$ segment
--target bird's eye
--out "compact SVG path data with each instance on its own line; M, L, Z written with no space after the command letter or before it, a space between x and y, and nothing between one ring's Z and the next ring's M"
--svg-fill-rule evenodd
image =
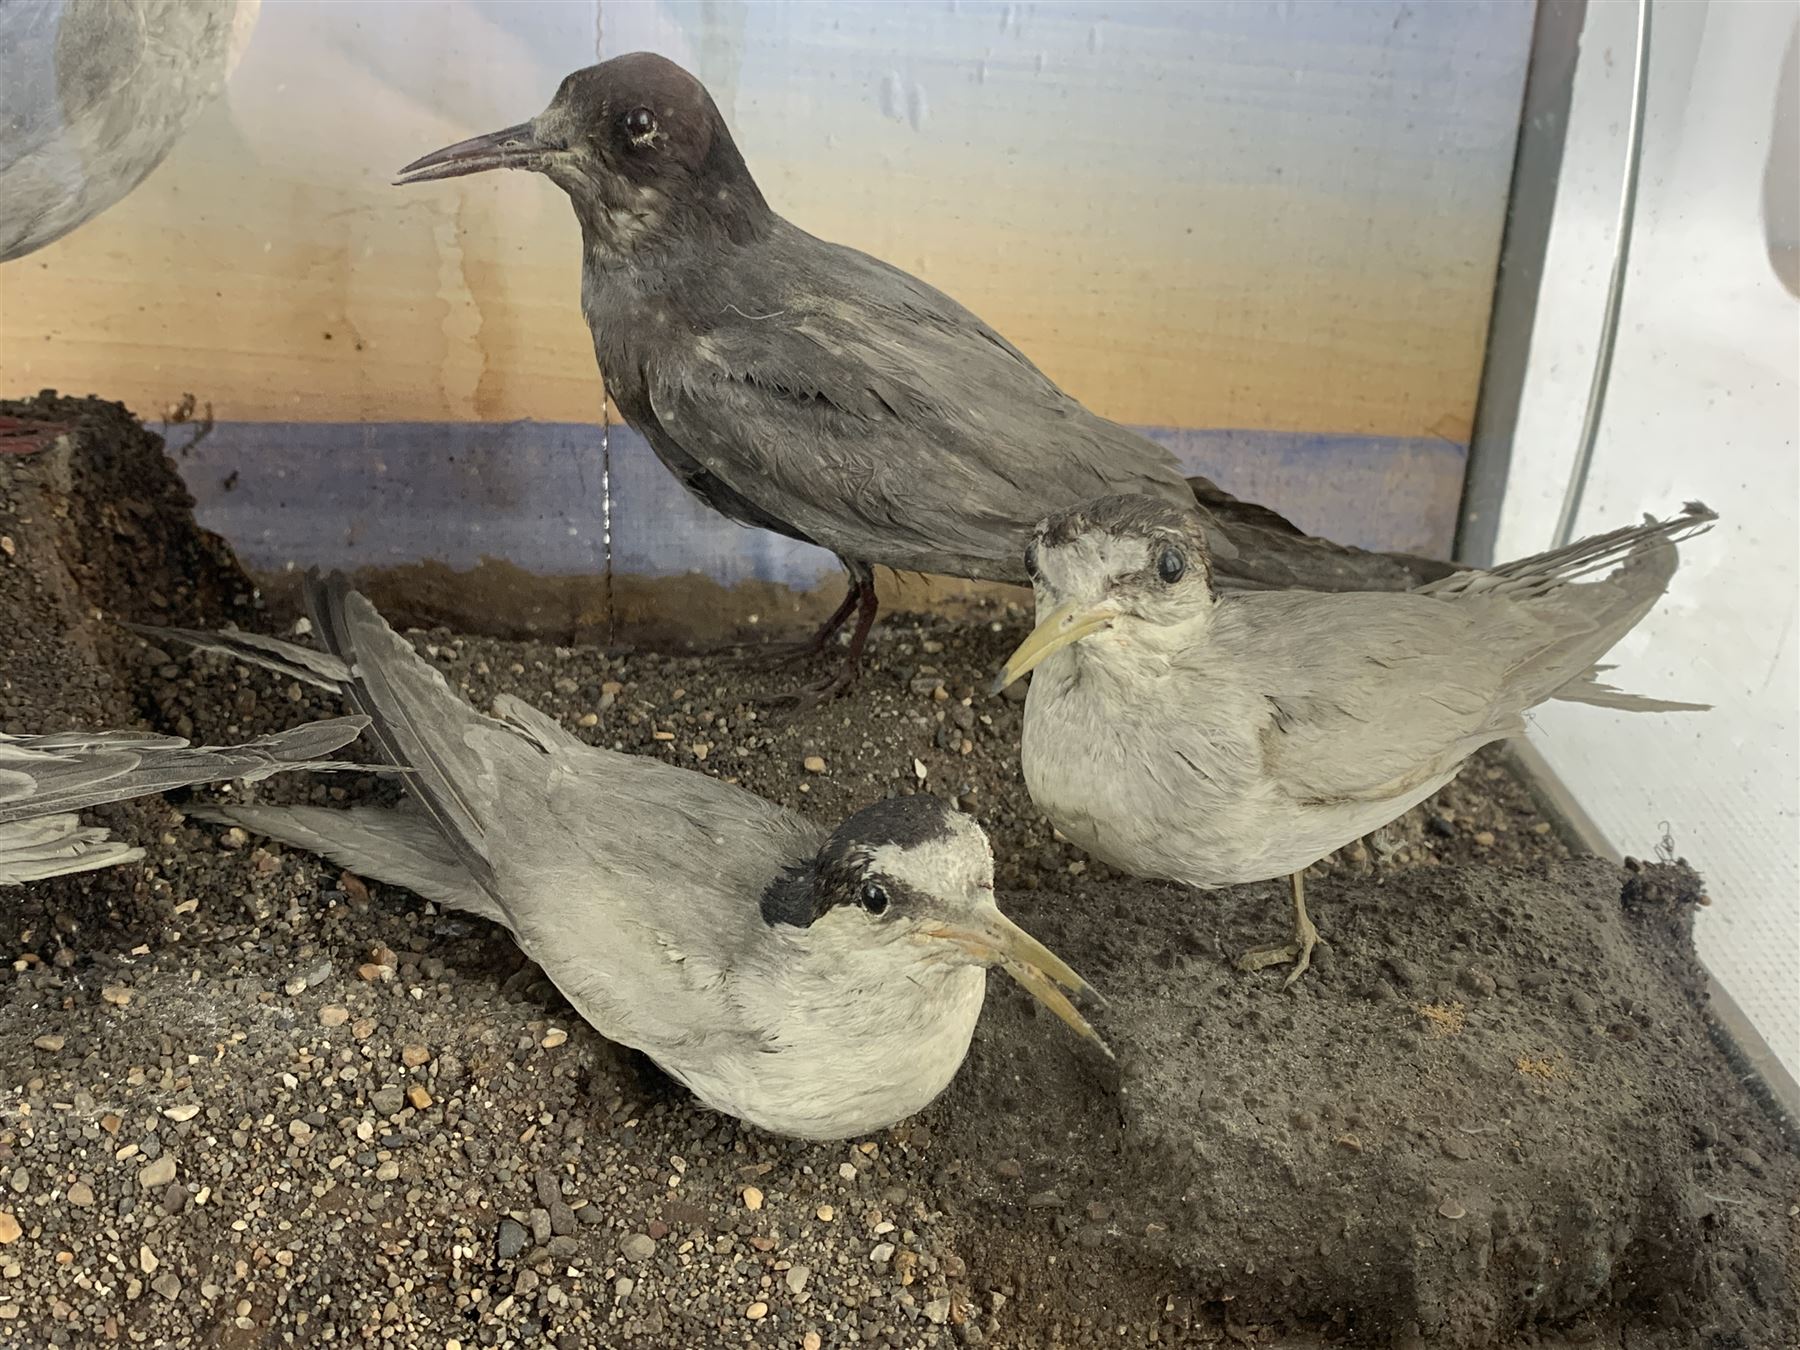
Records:
M650 108L640 106L629 111L623 118L623 126L628 135L635 140L643 140L656 130L656 117Z
M1039 567L1038 550L1037 544L1034 540L1027 548L1024 558L1024 563L1029 579L1036 584L1041 578Z
M880 915L886 911L889 905L889 896L887 890L881 884L870 882L861 887L859 898L861 904L870 915Z
M1158 574L1164 583L1172 585L1180 580L1185 572L1187 564L1184 556L1179 550L1171 547L1164 550L1160 555L1157 565Z

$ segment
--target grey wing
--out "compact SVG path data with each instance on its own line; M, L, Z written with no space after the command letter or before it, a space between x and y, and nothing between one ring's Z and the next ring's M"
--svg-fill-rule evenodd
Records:
M0 886L95 869L143 857L143 850L111 838L106 828L81 825L73 813L81 808L155 794L183 786L233 779L253 781L285 770L327 770L354 766L323 758L352 740L367 726L367 718L349 717L311 723L234 747L192 746L182 738L130 732L69 732L27 737L0 735Z
M818 850L818 828L774 803L696 772L576 743L535 753L535 759L508 756L501 778L505 788L504 825L492 833L493 860L516 937L585 1018L608 1037L656 1056L699 1054L707 1044L756 1042L762 1037L733 997L736 977L778 941L761 917L758 901L769 881ZM478 749L502 733L477 736Z
M841 554L895 566L1022 581L1024 547L1036 522L1057 509L1116 492L1151 492L1191 505L1194 498L1170 455L1159 446L1088 413L976 316L921 282L858 252L805 237L731 270L732 293L712 298L717 311L688 316L697 335L688 360L656 362L648 371L650 403L660 428L693 461L768 514Z
M182 738L130 732L70 732L21 737L0 735L0 824L155 794L185 786L235 779L253 781L281 771L360 767L325 758L358 736L369 724L367 717L352 717L316 721L234 747L192 746Z
M74 814L61 814L0 824L0 886L19 885L64 875L93 870L143 858L145 850L112 838L103 826L82 826Z
M1301 592L1227 597L1215 619L1213 644L1245 677L1245 687L1261 704L1248 712L1261 719L1259 737L1265 781L1291 798L1312 804L1388 800L1445 774L1481 745L1521 731L1521 702L1507 698L1509 665L1530 635L1516 617L1496 612L1484 626L1464 608L1417 595L1362 593L1325 597Z
M1686 711L1696 707L1629 695L1599 682L1595 663L1648 612L1666 588L1678 564L1675 540L1706 528L1713 517L1702 507L1686 515L1595 538L1485 574L1465 574L1415 593L1324 596L1298 594L1229 597L1221 602L1214 638L1234 642L1240 663L1262 675L1271 707L1263 741L1267 770L1284 791L1312 800L1362 800L1395 796L1445 773L1481 745L1522 731L1522 713L1552 697L1636 711ZM1600 581L1576 580L1615 563L1617 569Z

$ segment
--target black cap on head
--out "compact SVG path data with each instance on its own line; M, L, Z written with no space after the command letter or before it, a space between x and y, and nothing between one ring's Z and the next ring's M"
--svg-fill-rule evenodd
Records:
M838 905L857 904L878 915L918 897L908 883L874 869L876 851L885 849L914 850L931 844L951 842L957 837L959 812L929 793L881 800L859 810L836 828L814 858L786 872L771 884L760 899L764 922L805 928ZM963 820L963 830L979 835L972 821Z

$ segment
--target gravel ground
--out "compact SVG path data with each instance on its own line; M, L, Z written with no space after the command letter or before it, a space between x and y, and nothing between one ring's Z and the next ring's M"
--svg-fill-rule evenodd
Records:
M1017 770L1018 703L975 692L1024 629L1024 615L999 609L977 622L889 617L854 696L816 709L781 705L804 674L770 668L765 652L668 656L424 632L414 640L477 705L516 692L593 741L726 777L828 821L885 792L925 789L958 799L995 837L1003 904L1115 997L1107 1023L1125 1066L1109 1074L1018 992L996 981L971 1060L949 1093L919 1118L875 1137L826 1146L773 1139L700 1109L647 1062L592 1033L499 931L242 833L193 823L159 801L96 812L149 847L144 864L0 895L0 1007L0 1344L767 1346L1494 1344L1755 1347L1794 1343L1797 1160L1708 1039L1687 932L1698 881L1678 868L1629 873L1570 855L1496 753L1392 830L1399 847L1376 877L1359 856L1332 860L1308 894L1329 946L1296 992L1230 971L1228 954L1282 930L1284 889L1274 884L1201 897L1118 877L1059 841L1026 798ZM112 618L282 629L214 541L193 531L162 459L102 405L54 404L87 428L71 452L1 467L0 653L0 727L137 723L204 739L233 739L340 710L269 675L124 634ZM342 801L393 790L372 777L259 784L264 799Z

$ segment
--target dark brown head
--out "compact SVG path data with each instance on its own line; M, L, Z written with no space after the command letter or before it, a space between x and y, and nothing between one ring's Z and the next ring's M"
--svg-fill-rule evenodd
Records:
M994 689L1004 688L1058 650L1086 640L1142 652L1180 643L1188 625L1211 614L1214 598L1212 564L1201 516L1162 499L1141 494L1104 497L1058 513L1041 522L1026 555L1026 566L1036 592L1038 625L997 676Z
M569 74L544 112L528 122L453 145L413 162L401 171L396 183L407 184L503 168L518 168L543 173L568 192L589 242L616 255L689 241L748 238L772 218L710 94L698 80L664 57L640 51Z

